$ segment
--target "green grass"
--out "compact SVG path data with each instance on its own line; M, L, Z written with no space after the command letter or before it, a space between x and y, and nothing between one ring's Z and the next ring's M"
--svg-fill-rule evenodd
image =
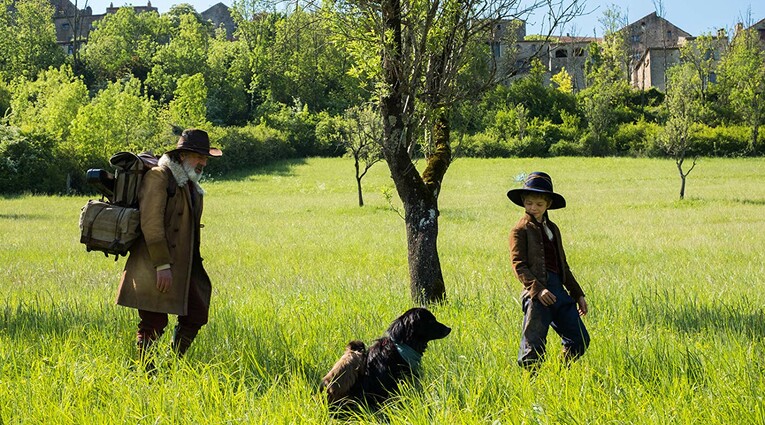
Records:
M441 199L439 247L449 302L432 308L439 319L454 328L450 337L432 343L424 358L420 388L405 387L400 397L378 413L362 412L352 420L362 423L631 424L765 424L765 292L765 172L764 159L703 159L689 177L686 200L678 201L679 179L673 162L660 160L559 158L511 160L457 159L445 177ZM166 334L158 353L159 373L152 377L135 370L133 344L137 313L113 304L123 260L116 262L85 250L78 242L77 217L87 198L26 196L0 200L0 423L164 423L323 423L331 421L317 385L351 338L371 343L397 315L410 307L404 224L381 193L392 186L386 166L378 164L364 181L367 207L357 208L352 163L344 159L310 159L257 170L230 180L208 181L202 252L214 286L211 319L183 361L172 359ZM570 262L587 295L591 313L585 319L594 342L582 360L566 370L555 354L559 341L551 331L549 360L534 379L515 365L521 317L518 296L521 290L508 261L507 233L522 212L504 196L518 174L537 170L549 172L570 206L550 215L561 227Z

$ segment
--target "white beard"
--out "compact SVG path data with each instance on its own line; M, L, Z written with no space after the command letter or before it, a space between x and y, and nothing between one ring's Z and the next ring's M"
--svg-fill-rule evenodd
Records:
M179 187L183 187L190 182L196 186L197 191L200 195L204 195L206 193L199 184L198 181L201 174L198 175L192 168L190 172L180 163L173 161L166 153L159 159L159 165L165 167L171 171ZM195 181L190 177L195 175Z
M189 179L195 183L198 183L202 175L202 172L198 173L197 173L195 169L192 165L185 161L182 164L182 166L187 175L188 175Z

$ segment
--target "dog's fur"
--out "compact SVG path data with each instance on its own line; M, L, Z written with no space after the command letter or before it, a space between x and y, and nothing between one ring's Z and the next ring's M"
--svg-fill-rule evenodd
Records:
M363 374L366 367L366 349L365 344L361 341L355 340L349 342L342 356L322 380L322 388L326 391L328 402L333 405L338 402L347 395L349 391L361 374Z
M350 400L374 407L388 399L392 393L396 393L400 381L409 379L418 375L418 359L413 364L401 354L401 348L412 353L417 358L425 352L429 341L444 338L451 332L451 328L439 322L431 312L424 308L414 308L409 310L392 322L385 335L374 342L368 349L366 353L364 370L345 394L335 392L332 397L332 403L346 402Z

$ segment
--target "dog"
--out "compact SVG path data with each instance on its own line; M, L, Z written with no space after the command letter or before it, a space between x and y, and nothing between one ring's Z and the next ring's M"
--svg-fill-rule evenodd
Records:
M439 322L431 312L424 308L412 308L394 320L387 330L384 336L378 339L367 349L363 351L357 350L364 345L359 341L350 341L344 354L324 379L328 400L331 405L342 405L352 402L363 404L373 408L384 402L398 390L399 382L419 376L421 359L430 341L445 338L451 332L451 328Z

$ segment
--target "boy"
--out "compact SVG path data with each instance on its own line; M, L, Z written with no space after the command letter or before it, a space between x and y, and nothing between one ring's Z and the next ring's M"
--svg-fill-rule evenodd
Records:
M510 251L513 270L523 285L522 306L524 313L521 342L517 364L528 369L535 369L544 358L547 335L550 325L562 338L564 360L571 361L583 355L589 344L590 337L580 316L584 316L588 310L583 291L571 272L567 263L559 228L549 219L547 211L566 207L566 201L561 195L554 192L550 176L542 172L532 172L526 179L522 188L510 190L507 195L512 202L525 208L525 213L513 228L510 235Z

